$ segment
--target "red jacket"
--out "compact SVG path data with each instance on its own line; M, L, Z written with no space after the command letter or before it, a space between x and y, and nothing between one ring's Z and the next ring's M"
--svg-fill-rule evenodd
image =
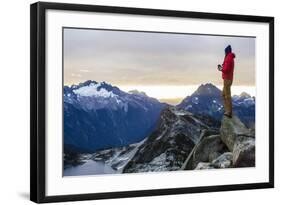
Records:
M234 53L229 53L225 58L223 63L222 66L222 78L224 79L233 80L234 65L234 61L235 55Z

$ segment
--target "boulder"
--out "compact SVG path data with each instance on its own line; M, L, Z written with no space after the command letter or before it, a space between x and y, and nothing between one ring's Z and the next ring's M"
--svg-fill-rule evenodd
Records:
M214 167L210 164L212 163L201 162L199 163L198 164L194 170L201 170L210 169L214 169Z
M216 130L210 129L206 130L208 129L203 129L200 135L198 142L194 147L184 162L181 168L181 170L189 170L194 169L193 165L193 161L192 160L195 150L197 150L197 148L200 144L203 139L211 135L217 135L220 133Z
M233 118L223 117L220 130L220 135L214 134L206 135L207 132L203 132L198 143L195 146L185 161L181 169L189 170L194 169L198 170L205 169L225 168L238 167L251 167L255 166L255 134L254 130L250 130L242 123L238 117L233 116Z
M230 151L233 151L234 145L236 140L238 136L241 136L254 137L254 136L250 130L246 128L246 126L240 121L238 117L234 116L231 118L224 116L222 120L220 131L221 136L221 140L223 141Z
M232 167L233 154L230 152L226 152L224 153L212 161L211 165L216 168L228 168Z
M254 132L246 128L246 126L235 116L231 117L233 118L223 117L221 125L220 134L221 139L232 153L233 155L233 167L251 167L255 166L255 137Z
M220 135L212 135L202 139L202 140L198 145L194 151L192 158L192 167L193 169L198 166L196 165L200 162L211 162L227 150L226 146L225 146L220 137Z
M238 136L234 145L233 152L233 166L236 167L254 167L255 165L255 138L248 137L244 136Z
M211 169L220 168L228 168L232 167L232 162L233 156L231 152L225 152L219 156L211 162L200 162L196 165L195 170Z

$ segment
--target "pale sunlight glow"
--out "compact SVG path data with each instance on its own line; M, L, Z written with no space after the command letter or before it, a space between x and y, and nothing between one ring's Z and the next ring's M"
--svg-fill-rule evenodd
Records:
M147 85L143 86L139 85L134 86L132 85L119 85L118 87L122 90L126 92L133 90L136 90L145 92L148 96L153 97L157 99L173 99L178 98L182 99L193 94L197 89L200 85L183 85L179 86L175 85L168 86L164 85L150 85L152 86ZM255 87L253 86L232 86L232 95L239 95L243 92L245 92L251 95L251 96L255 96ZM222 89L222 86L216 86L220 89Z

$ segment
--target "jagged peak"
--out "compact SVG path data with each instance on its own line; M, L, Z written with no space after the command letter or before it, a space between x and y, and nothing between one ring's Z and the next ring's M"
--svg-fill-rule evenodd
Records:
M81 82L77 84L67 85L63 86L66 88L69 88L73 90L76 89L86 86L93 85L99 85L99 87L108 87L112 88L116 86L112 86L110 83L104 82L106 81L99 82L92 80L86 80L85 82Z
M198 88L192 95L219 95L221 92L221 90L211 83L207 83L205 84L201 84Z
M214 84L210 83L204 83L206 84L202 84L198 87L210 87L217 88Z
M145 92L134 89L134 90L127 91L129 92L127 93L139 95L147 96L147 94Z
M87 80L87 81L79 83L80 84L74 84L70 86L64 86L64 90L67 91L73 91L77 90L81 88L85 88L87 87L95 89L98 91L102 90L101 89L105 90L109 92L112 92L116 94L120 94L122 92L118 87L114 86L109 83L105 82L106 81L99 82L92 80Z
M247 92L242 92L240 95L240 97L249 98L251 97L250 94L246 93Z
M87 81L79 83L78 85L79 87L88 86L91 84L97 84L97 82L92 80L87 80Z

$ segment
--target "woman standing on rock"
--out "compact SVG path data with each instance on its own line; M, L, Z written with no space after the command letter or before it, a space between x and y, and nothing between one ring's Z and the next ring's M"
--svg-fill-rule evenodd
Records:
M233 80L234 65L234 61L235 55L232 51L231 45L228 45L225 49L225 56L224 61L222 65L218 65L218 70L222 72L222 78L224 82L223 85L223 89L222 93L224 108L224 115L230 118L232 117L232 104L231 91L231 87Z

